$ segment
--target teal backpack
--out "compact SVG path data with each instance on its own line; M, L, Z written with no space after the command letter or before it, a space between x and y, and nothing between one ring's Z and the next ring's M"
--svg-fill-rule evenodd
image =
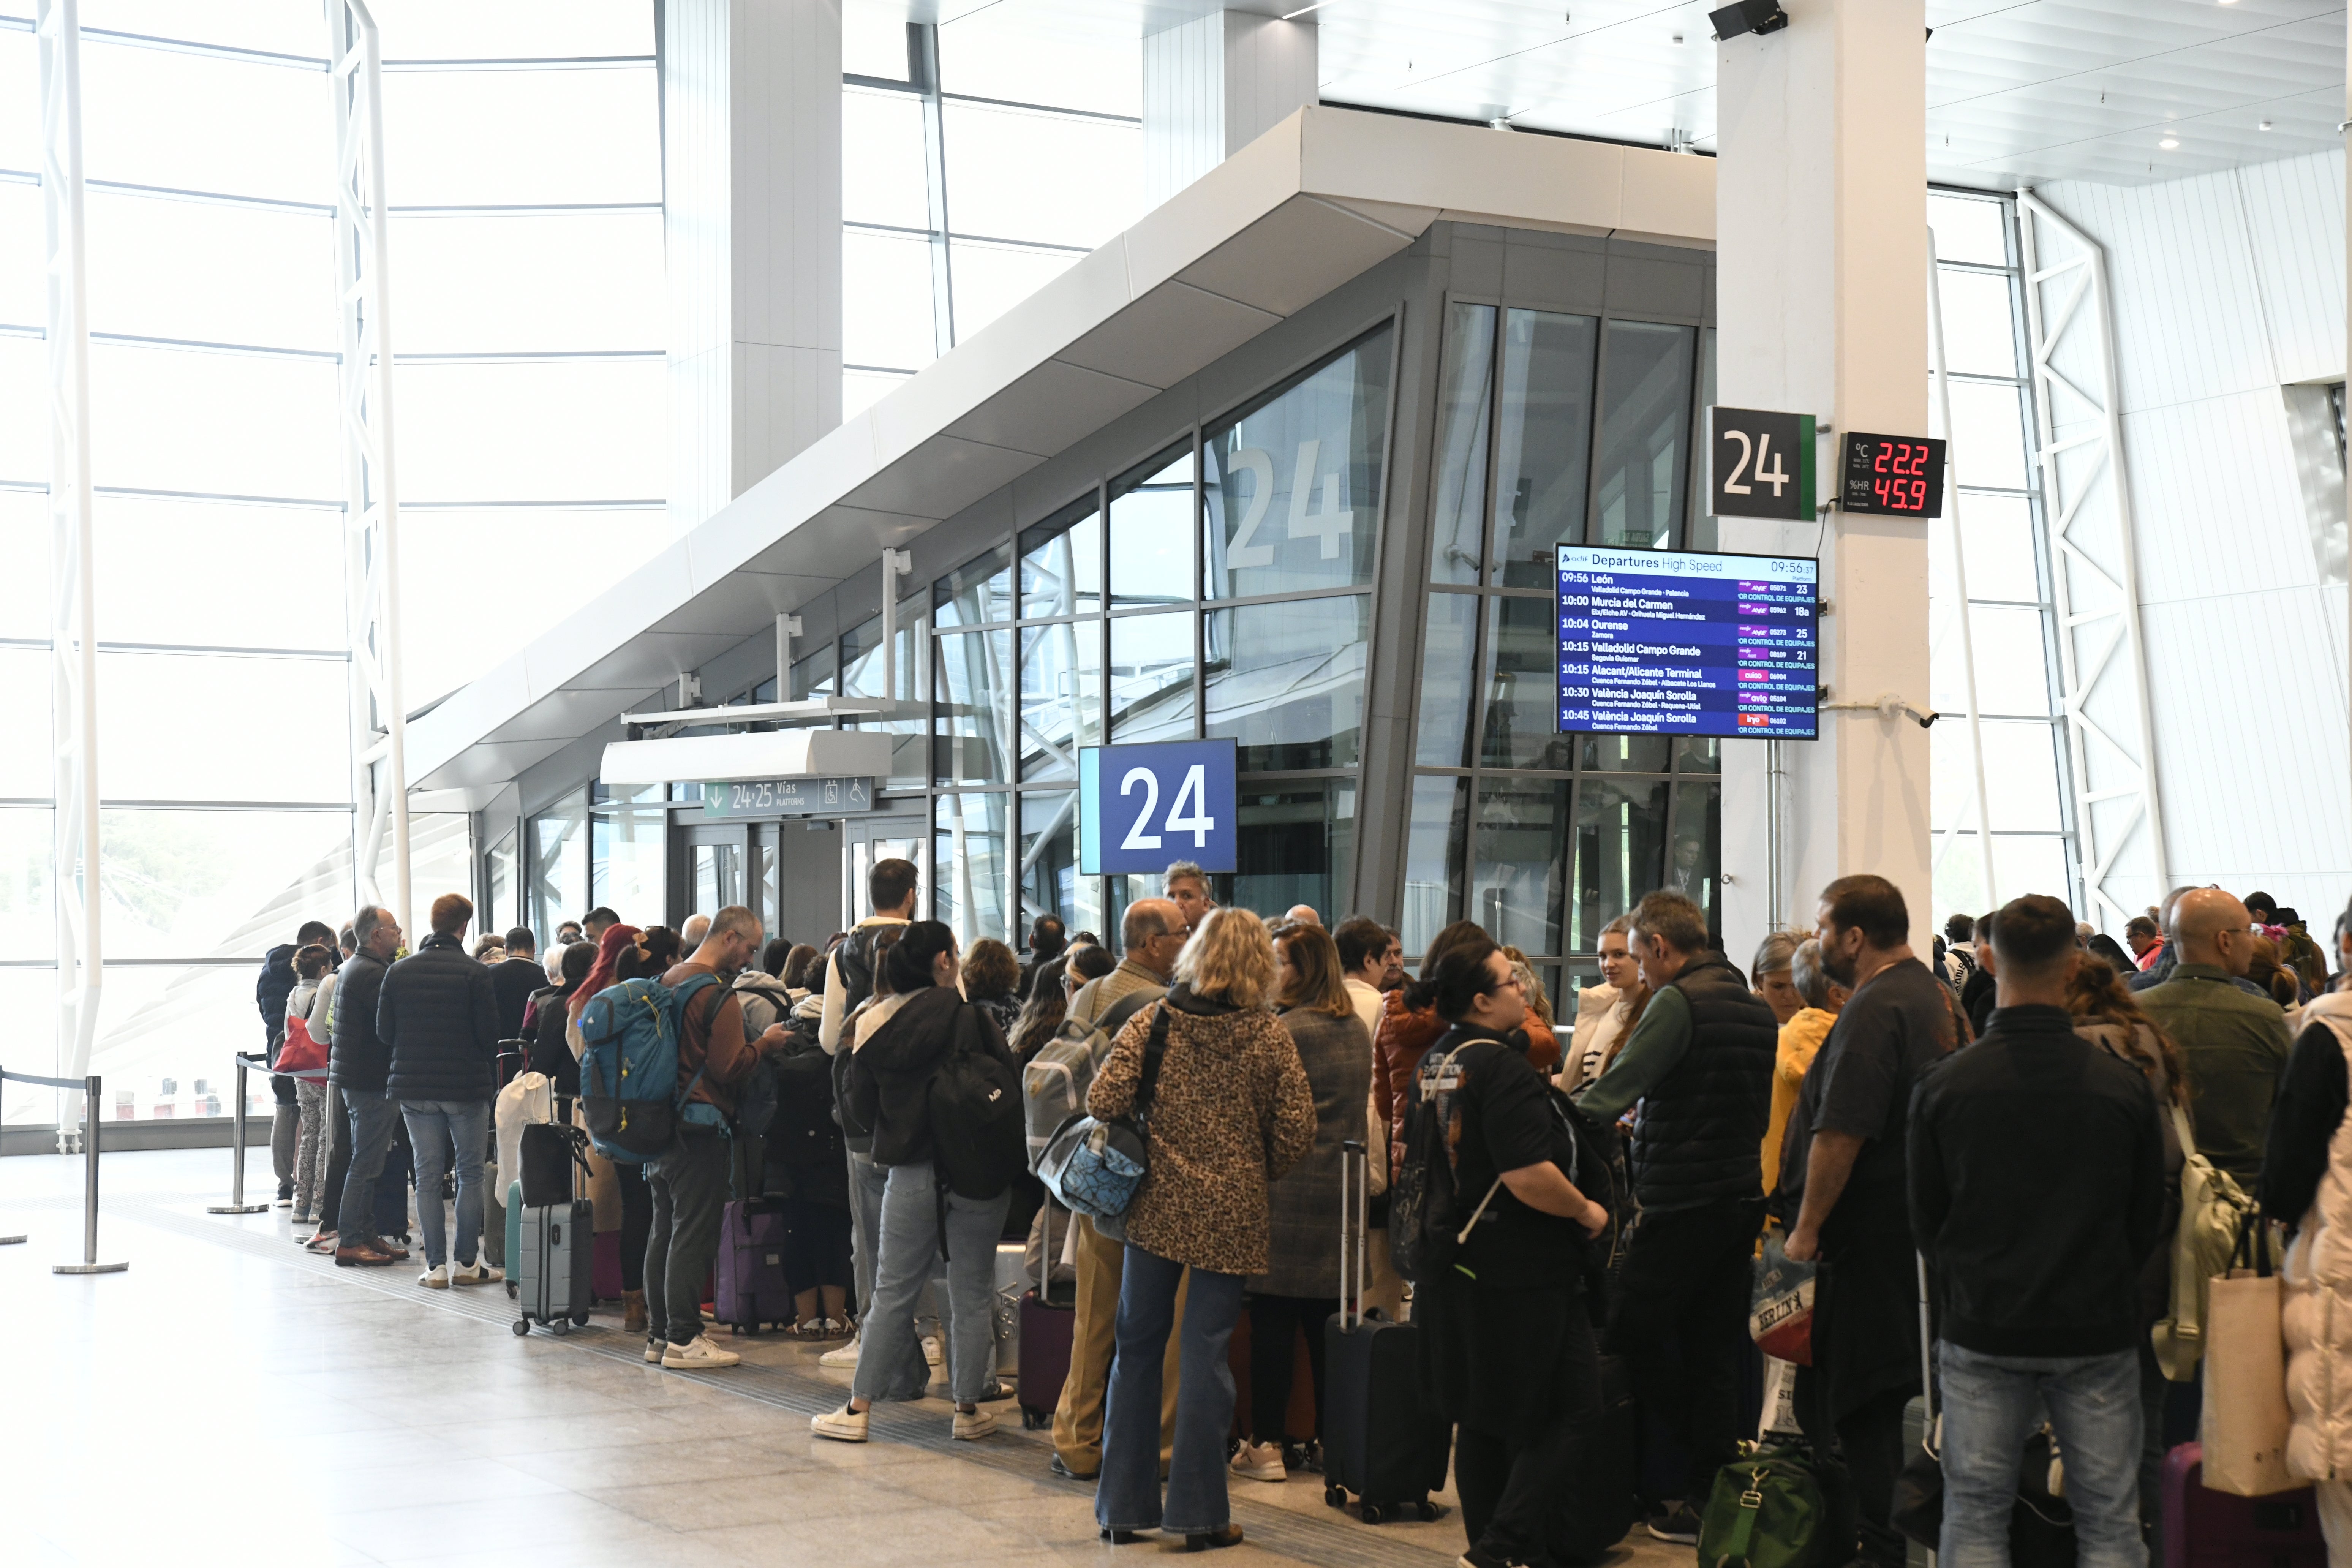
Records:
M681 1089L678 1082L678 1051L686 1002L705 987L718 984L716 975L699 973L674 989L651 977L625 981L599 992L583 1008L579 1022L583 1046L581 1066L582 1103L590 1138L597 1152L614 1163L641 1163L658 1157L674 1141L687 1099L701 1078L700 1070Z

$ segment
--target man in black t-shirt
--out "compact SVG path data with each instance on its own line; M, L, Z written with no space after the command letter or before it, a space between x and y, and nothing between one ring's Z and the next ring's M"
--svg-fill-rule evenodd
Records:
M1785 1149L1780 1188L1783 1218L1793 1220L1786 1251L1792 1259L1822 1261L1812 1332L1812 1364L1797 1374L1799 1420L1818 1447L1837 1436L1848 1458L1864 1561L1892 1568L1905 1561L1906 1542L1890 1522L1893 1488L1903 1459L1902 1415L1905 1404L1920 1391L1916 1265L1906 1210L1906 1129L1912 1088L1919 1074L1950 1052L1964 1036L1950 993L1911 952L1906 902L1891 881L1868 874L1838 879L1822 890L1816 927L1825 972L1853 993L1804 1079Z

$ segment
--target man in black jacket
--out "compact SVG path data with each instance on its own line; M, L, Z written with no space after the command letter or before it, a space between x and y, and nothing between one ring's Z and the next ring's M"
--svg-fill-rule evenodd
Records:
M334 1256L340 1266L387 1267L408 1257L407 1250L389 1244L374 1233L375 1186L392 1141L400 1110L386 1090L389 1052L376 1031L379 994L404 932L391 910L373 905L359 911L352 925L358 949L337 974L329 1080L342 1098L349 1123L350 1162L337 1213L340 1230Z
M2062 1453L2080 1560L2086 1568L2124 1568L2145 1561L2137 1501L2140 1439L2138 1274L2161 1231L2163 1142L2155 1099L2141 1072L2075 1035L2065 1001L2077 963L2073 911L2054 899L2031 895L2005 905L1993 922L1999 1001L1984 1039L1928 1070L1910 1096L1907 1197L1910 1224L1937 1283L1939 1381L1942 1387L1944 1507L1939 1558L1956 1564L2006 1560L2021 1450L2045 1407Z
M1684 1495L1648 1523L1654 1538L1688 1544L1698 1539L1696 1504L1706 1499L1716 1470L1733 1458L1738 1433L1739 1363L1749 1298L1750 1258L1763 1216L1760 1151L1769 1119L1779 1021L1737 968L1710 946L1705 912L1684 894L1663 891L1644 896L1632 913L1631 946L1654 996L1617 1058L1575 1103L1603 1128L1640 1101L1630 1163L1642 1210L1613 1296L1607 1349L1627 1359L1637 1394L1674 1426L1689 1466Z
M491 972L466 952L463 940L473 911L470 900L452 892L436 899L431 910L432 931L414 955L391 968L383 980L376 1013L376 1031L388 1050L388 1092L399 1102L415 1152L422 1233L427 1268L418 1282L432 1289L502 1281L503 1272L476 1260L484 1216L483 1180L500 1021ZM455 1146L457 1237L448 1238L439 1195L445 1163Z
M535 936L529 927L518 926L506 931L502 943L508 959L489 969L497 1004L500 1040L521 1039L523 1015L530 994L547 985L548 974L537 957Z
M293 960L301 946L315 943L333 947L334 932L322 922L311 920L300 925L294 943L276 945L266 953L256 990L257 1005L265 1024L267 1059L273 1068L285 1034L284 1018L288 999L298 982ZM269 1077L276 1106L271 1142L274 1172L278 1181L278 1205L290 1206L293 1194L293 1169L299 1114L295 1083L291 1077L274 1073Z

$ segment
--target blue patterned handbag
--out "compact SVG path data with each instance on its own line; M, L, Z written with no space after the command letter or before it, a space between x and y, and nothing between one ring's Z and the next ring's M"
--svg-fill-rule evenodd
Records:
M1080 1110L1065 1119L1048 1138L1036 1161L1035 1173L1060 1205L1099 1222L1118 1220L1125 1213L1148 1170L1148 1129L1150 1107L1165 1047L1169 1021L1164 1003L1160 1005L1146 1047L1141 1079L1132 1112L1104 1121Z

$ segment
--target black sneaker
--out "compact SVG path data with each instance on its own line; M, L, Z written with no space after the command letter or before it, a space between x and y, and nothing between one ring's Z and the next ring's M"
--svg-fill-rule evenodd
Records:
M1699 1539L1701 1521L1686 1503L1676 1503L1670 1511L1650 1518L1646 1522L1647 1531L1654 1538L1662 1542L1695 1546Z
M1525 1568L1524 1563L1520 1560L1492 1552L1482 1547L1473 1546L1457 1558L1457 1568Z

